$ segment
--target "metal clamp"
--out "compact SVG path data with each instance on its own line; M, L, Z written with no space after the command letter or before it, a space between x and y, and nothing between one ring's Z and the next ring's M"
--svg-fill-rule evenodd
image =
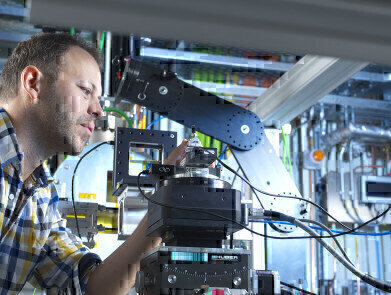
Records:
M150 83L143 80L141 80L137 79L137 82L140 82L145 84L143 91L139 93L137 97L138 97L139 100L144 100L146 99L146 95L145 93Z

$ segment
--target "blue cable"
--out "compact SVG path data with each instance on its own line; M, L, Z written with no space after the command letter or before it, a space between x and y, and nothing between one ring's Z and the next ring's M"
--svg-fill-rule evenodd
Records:
M380 236L391 235L391 232L372 233L358 232L355 232L347 234L349 235L353 235L370 236ZM269 221L263 220L261 221L249 221L252 222L267 223L271 224L276 223L274 224L279 224L294 225L291 223L287 222L273 221ZM319 227L313 226L309 226L310 228L318 230L325 231L324 229ZM332 232L337 233L344 233L344 231L330 229Z
M219 158L219 160L223 160L222 159L225 154L227 150L228 146L226 145L224 149L220 155Z
M167 119L164 117L160 117L156 119L149 123L146 127L146 129L148 129L153 125L163 119Z

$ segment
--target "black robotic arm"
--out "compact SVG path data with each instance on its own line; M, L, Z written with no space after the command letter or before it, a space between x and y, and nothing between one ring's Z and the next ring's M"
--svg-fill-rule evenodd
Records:
M173 73L150 66L139 60L133 59L129 61L128 70L122 79L125 79L123 86L119 93L118 97L146 107L151 110L189 127L194 125L198 131L213 137L239 150L251 150L262 141L264 134L264 127L259 117L250 111L242 108L221 98L182 81Z

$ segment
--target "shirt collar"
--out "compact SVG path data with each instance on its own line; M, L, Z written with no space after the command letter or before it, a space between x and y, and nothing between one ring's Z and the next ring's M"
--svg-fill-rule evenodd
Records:
M1 169L10 164L14 167L20 177L21 171L21 162L23 158L23 155L20 149L17 139L16 134L11 121L8 115L4 109L0 107L0 153ZM36 168L32 174L32 178L36 185L40 187L46 187L53 179L52 175L46 165L42 164Z

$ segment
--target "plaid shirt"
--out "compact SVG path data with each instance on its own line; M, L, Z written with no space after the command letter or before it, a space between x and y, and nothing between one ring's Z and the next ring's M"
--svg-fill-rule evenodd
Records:
M6 112L0 108L0 235L0 295L17 294L28 280L36 288L46 289L47 294L84 294L89 275L101 261L98 255L92 253L82 244L81 240L65 228L66 220L62 219L57 209L59 198L49 171L46 166L41 165L23 182L21 178L21 161L23 157L17 142L15 131ZM15 210L18 199L20 199L19 211Z

